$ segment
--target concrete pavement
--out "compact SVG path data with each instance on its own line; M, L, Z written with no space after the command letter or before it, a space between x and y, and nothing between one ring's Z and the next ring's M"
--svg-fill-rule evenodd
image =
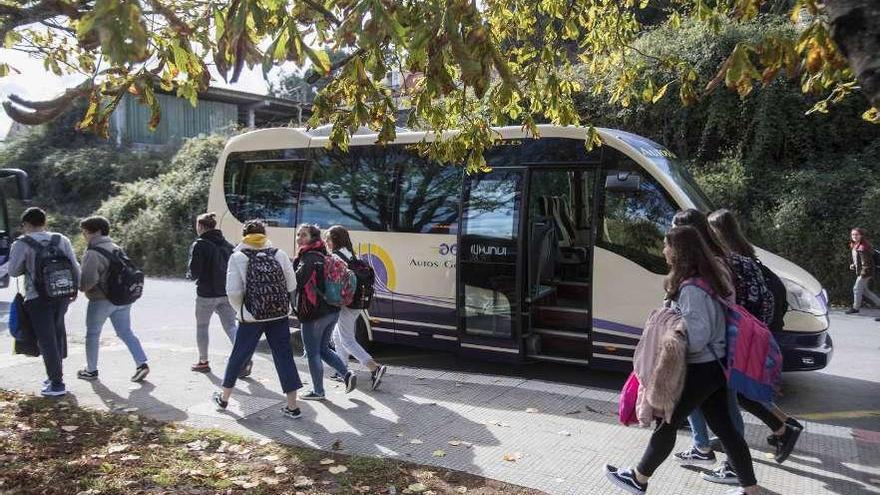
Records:
M345 396L338 384L327 382L328 401L320 403L301 403L305 418L293 422L278 414L283 401L269 354L262 345L256 357L253 378L240 381L228 412L216 412L208 398L219 382L230 346L215 320L212 330L211 355L214 374L195 374L188 370L196 355L192 315L192 287L185 282L149 280L150 292L135 306L134 321L151 361L152 373L142 385L127 381L135 366L107 323L102 340L99 382L78 381L73 373L84 363L84 301L77 301L69 312L70 355L64 364L71 401L90 407L121 410L134 407L145 416L203 427L216 427L246 435L327 450L338 440L346 453L394 457L412 462L457 469L558 494L621 494L604 479L601 466L606 462L623 465L636 463L651 433L645 429L621 427L616 421L617 395L616 388L553 382L495 368L490 373L452 367L425 368L417 362L395 359L380 391L367 391L368 374L361 372L361 389ZM824 372L786 375L782 407L807 418L806 429L792 457L781 466L767 457L770 451L763 442L768 431L753 417L746 415L748 437L758 478L771 494L847 494L880 493L880 371L877 365L880 346L880 326L871 318L834 315L836 352L832 366ZM651 494L722 494L731 488L704 482L695 471L667 460L651 481ZM44 374L41 360L16 356L0 360L0 387L36 392ZM12 347L7 331L0 332L0 349ZM309 380L305 360L296 360L304 383ZM689 446L689 434L680 433L677 448ZM0 291L0 300L10 301L9 291ZM593 374L587 369L570 368L574 373Z

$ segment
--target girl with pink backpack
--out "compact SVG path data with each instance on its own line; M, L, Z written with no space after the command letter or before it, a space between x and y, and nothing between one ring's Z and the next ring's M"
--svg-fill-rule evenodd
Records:
M692 411L700 408L711 428L719 437L739 478L740 487L732 495L754 495L759 491L748 446L733 424L728 409L727 377L721 363L726 358L726 311L719 300L695 285L684 283L695 278L701 279L717 294L723 297L731 295L723 271L695 228L686 226L671 228L665 236L663 252L670 269L663 284L673 309L679 311L687 329L686 373L682 393L669 421L658 420L650 441L638 465L632 468L621 468L611 465L605 465L606 477L615 485L633 494L647 493L649 479L666 458L670 456L675 444L677 431L685 422Z

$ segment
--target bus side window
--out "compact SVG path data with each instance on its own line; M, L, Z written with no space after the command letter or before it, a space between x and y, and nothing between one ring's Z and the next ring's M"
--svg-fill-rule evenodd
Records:
M459 213L459 199L463 171L462 167L426 159L413 152L401 169L398 214L395 231L400 232L425 233L454 234L458 233Z
M250 153L230 154L225 167L224 190L228 208L235 218L242 222L256 218L263 219L271 227L291 227L295 226L298 197L305 161L301 159L283 159L278 151L265 153Z
M601 245L606 248L623 256L655 273L666 273L667 269L662 252L665 233L671 227L672 219L678 209L661 185L632 162L626 163L622 160L609 174L640 174L637 191L621 188L613 190L606 188L605 192L603 222L601 234Z
M393 215L393 195L395 187L394 173L399 163L406 156L396 151L398 147L364 146L351 146L348 151L319 149L313 150L313 163L305 183L299 205L299 222L313 223L325 228L334 225L340 225L351 231L391 231Z

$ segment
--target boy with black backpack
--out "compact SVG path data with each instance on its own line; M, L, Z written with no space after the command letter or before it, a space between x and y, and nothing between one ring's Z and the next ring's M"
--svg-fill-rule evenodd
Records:
M205 213L198 216L196 226L198 237L191 246L188 265L187 278L196 281L197 293L195 309L198 353L199 357L197 363L191 366L191 371L207 373L211 370L208 359L209 331L210 321L213 314L217 314L224 330L231 342L234 342L237 327L236 318L236 311L229 302L226 291L226 276L229 259L235 247L227 241L217 226L216 215L212 213ZM250 375L253 361L248 360L238 377L243 378Z
M87 366L76 374L83 380L94 380L98 378L98 370L97 366L101 332L106 319L110 320L118 337L125 343L135 362L136 370L131 378L132 382L141 382L150 371L147 361L147 357L139 340L131 328L131 306L142 294L144 278L143 273L137 269L121 248L113 242L109 236L110 228L109 222L105 217L93 216L80 221L81 232L88 245L82 261L82 273L80 288L89 300L86 319L86 350Z
M21 221L24 234L11 245L8 266L9 274L14 277L25 275L26 296L23 307L33 327L40 353L43 358L48 379L43 384L41 394L45 396L61 396L67 394L62 375L62 360L67 356L67 344L64 318L70 301L76 298L80 268L68 238L60 234L46 231L46 214L41 208L31 207L22 214Z

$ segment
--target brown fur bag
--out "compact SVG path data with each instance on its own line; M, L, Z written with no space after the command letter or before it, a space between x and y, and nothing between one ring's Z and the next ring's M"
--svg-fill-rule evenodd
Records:
M680 398L684 385L686 366L687 339L684 321L678 313L668 308L658 308L651 313L646 323L642 337L637 346L634 357L634 367L641 384L637 404L637 416L642 424L649 425L653 419L659 417L669 422L676 405Z

